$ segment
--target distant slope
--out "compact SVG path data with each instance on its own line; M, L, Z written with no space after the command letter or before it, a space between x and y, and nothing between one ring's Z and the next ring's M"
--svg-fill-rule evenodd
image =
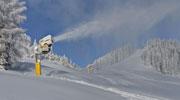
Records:
M122 61L123 60L127 58L135 52L136 50L133 46L128 44L129 45L126 45L120 48L115 49L101 57L100 57L93 62L92 64L88 65L89 66L87 67L92 66L97 70L101 69L102 66L112 65Z
M91 82L94 83L98 84L102 84L105 86L111 86L118 89L132 93L134 93L152 96L157 98L161 98L163 100L167 99L174 100L179 100L180 98L180 94L179 96L180 90L180 78L171 76L164 75L160 73L157 72L150 67L144 65L141 59L142 51L143 50L138 50L138 51L126 59L121 62L117 63L113 65L101 66L101 70L95 73L90 73L92 74L88 76L91 77Z

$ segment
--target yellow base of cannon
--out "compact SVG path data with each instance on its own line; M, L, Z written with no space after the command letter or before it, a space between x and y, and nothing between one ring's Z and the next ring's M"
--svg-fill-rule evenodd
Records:
M37 60L36 64L35 65L35 73L37 77L41 76L41 64L40 60Z

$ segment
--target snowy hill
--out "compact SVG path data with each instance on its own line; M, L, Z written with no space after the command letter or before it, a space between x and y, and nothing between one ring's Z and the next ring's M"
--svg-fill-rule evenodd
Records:
M89 74L85 74L76 70L71 69L57 64L53 62L43 61L42 63L43 73L42 77L37 78L34 76L33 69L34 65L33 67L32 59L25 59L25 60L18 64L16 65L22 67L19 69L13 69L6 72L0 72L0 79L1 83L0 88L0 95L1 99L6 100L51 100L57 100L61 99L66 100L93 100L111 100L109 99L118 100L131 100L129 99L138 100L157 100L156 98L137 94L119 90L108 85L106 86L102 84L99 84L98 80L96 80L96 76L92 78ZM95 78L95 82L89 82ZM89 80L90 76L92 79Z
M141 56L144 50L138 50L130 56L123 60L119 62L112 65L105 65L101 66L101 69L93 73L89 73L85 70L80 70L74 69L64 66L60 63L54 62L47 60L42 60L42 73L43 73L42 77L38 78L34 77L34 59L28 58L23 60L12 67L15 68L7 72L0 72L0 80L2 84L0 87L1 88L0 93L0 97L6 100L24 100L24 98L31 100L48 100L50 99L57 100L61 99L66 100L85 100L83 99L90 100L92 99L97 100L107 100L111 99L116 100L164 100L168 99L173 100L179 100L180 96L179 97L180 87L180 78L161 74L151 67L145 65L141 58ZM12 95L7 95L10 90Z
M117 89L118 89L132 93L141 94L143 95L155 97L162 100L168 99L173 100L179 100L180 96L179 97L180 87L180 78L166 75L164 75L158 72L150 67L144 65L143 61L141 60L141 56L143 52L143 50L138 50L137 52L123 61L110 66L103 66L103 68L97 72L90 75L91 77L91 82L98 84L102 84L105 86L111 86Z

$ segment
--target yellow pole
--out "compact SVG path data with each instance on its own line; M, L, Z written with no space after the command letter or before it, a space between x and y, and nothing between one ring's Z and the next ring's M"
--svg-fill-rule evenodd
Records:
M38 78L41 74L41 63L37 56L36 54L36 56L35 69L35 73Z

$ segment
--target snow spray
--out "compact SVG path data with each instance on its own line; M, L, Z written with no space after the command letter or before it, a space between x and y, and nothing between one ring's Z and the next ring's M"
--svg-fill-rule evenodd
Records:
M131 40L136 37L143 32L150 29L151 28L159 22L166 16L172 12L176 11L177 8L179 8L179 4L178 6L177 3L172 2L158 2L160 3L155 3L150 6L143 8L143 6L140 10L139 5L134 5L134 7L123 7L125 8L118 7L112 10L106 11L98 16L97 16L90 21L80 25L78 27L74 28L71 30L59 35L54 37L54 42L63 41L71 41L80 39L88 37L96 37L101 36L105 34L111 34L109 35L113 36L113 34L118 34L114 36L117 37L117 35L120 37L132 37Z
M72 29L72 30L69 31L54 37L54 42L65 41L70 41L79 39L91 36L96 33L98 33L96 32L100 29L98 27L97 29L98 23L99 25L98 21L91 21L93 22L89 22L85 24L84 24Z

